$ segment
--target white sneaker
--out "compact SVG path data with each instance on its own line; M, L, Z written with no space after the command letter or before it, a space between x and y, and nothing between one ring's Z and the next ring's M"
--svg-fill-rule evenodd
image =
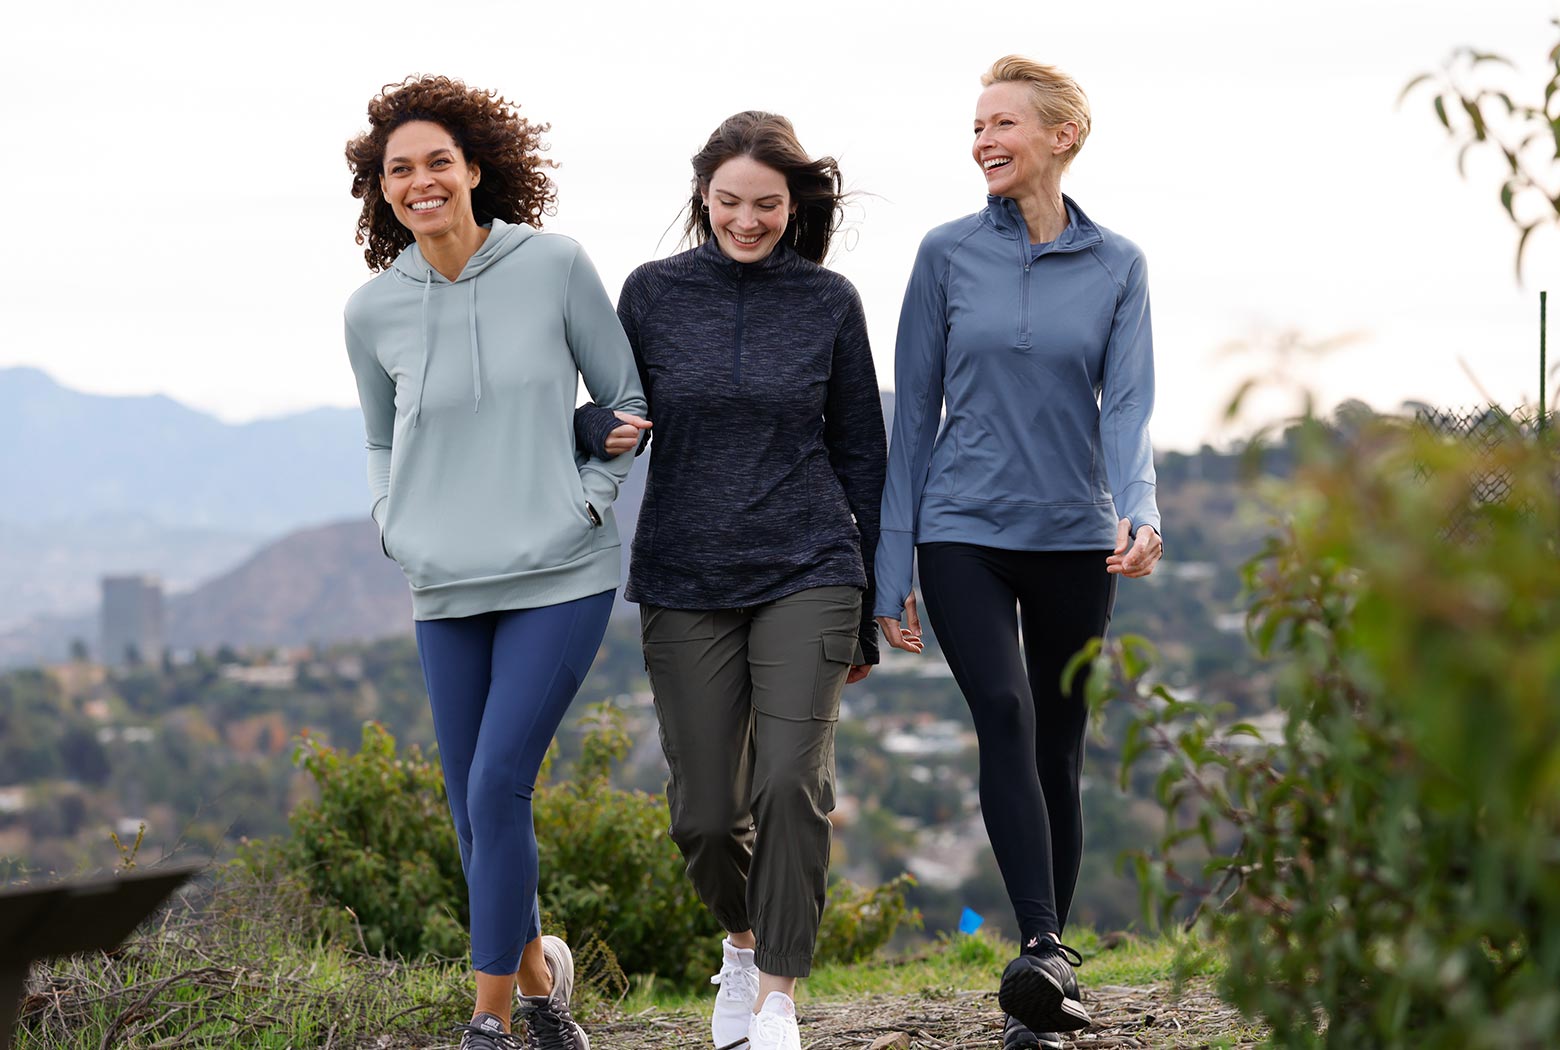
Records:
M727 938L722 940L723 958L721 971L711 978L711 983L719 986L712 1016L712 1039L717 1050L732 1050L746 1043L758 996L760 974L754 959L754 950L737 948Z
M761 1011L753 1015L750 1024L748 1038L751 1050L801 1050L799 1031L794 1002L789 996L779 991L768 994Z

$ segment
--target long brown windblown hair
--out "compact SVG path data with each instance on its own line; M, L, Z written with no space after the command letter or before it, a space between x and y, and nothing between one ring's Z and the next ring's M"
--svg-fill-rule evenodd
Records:
M369 130L348 141L345 153L352 176L352 196L364 201L356 226L356 244L367 244L364 254L370 271L384 271L413 239L381 195L380 184L388 138L400 126L411 121L429 121L445 128L470 164L478 165L482 179L471 193L476 222L483 225L496 217L508 223L526 223L540 228L543 216L555 213L556 187L545 171L556 163L540 156L547 124L534 124L519 115L517 106L492 91L469 88L461 81L442 76L411 76L399 84L386 85L368 104Z
M743 111L724 120L692 160L694 175L685 235L690 244L702 244L713 236L708 213L702 205L716 169L730 159L746 155L784 175L795 212L780 241L810 261L821 264L827 256L830 241L842 222L844 197L842 177L834 157L812 159L801 146L791 122L783 116L760 111Z

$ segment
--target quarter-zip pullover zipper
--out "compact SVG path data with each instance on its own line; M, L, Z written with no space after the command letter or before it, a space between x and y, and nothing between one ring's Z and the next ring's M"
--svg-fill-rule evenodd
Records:
M1018 239L1023 271L1021 282L1021 308L1020 317L1019 348L1026 349L1030 346L1029 302L1030 272L1033 260L1026 237L1021 234Z
M737 271L737 294L733 355L732 379L733 386L740 387L741 379L741 362L743 341L744 287L744 269L739 265Z

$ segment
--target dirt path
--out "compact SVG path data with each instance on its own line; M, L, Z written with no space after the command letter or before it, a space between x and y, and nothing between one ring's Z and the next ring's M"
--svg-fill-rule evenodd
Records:
M1001 1045L1000 1021L994 993L964 992L932 997L869 997L847 1002L804 1003L801 1012L802 1050L993 1050ZM1175 999L1168 984L1129 987L1107 986L1087 988L1084 999L1097 1024L1073 1038L1079 1050L1115 1050L1119 1048L1176 1048L1180 1050L1218 1046L1246 1049L1261 1046L1260 1033L1214 995L1206 982L1196 982ZM649 1011L591 1023L592 1050L687 1050L708 1045L708 1018L699 1014ZM895 1042L895 1033L908 1037Z

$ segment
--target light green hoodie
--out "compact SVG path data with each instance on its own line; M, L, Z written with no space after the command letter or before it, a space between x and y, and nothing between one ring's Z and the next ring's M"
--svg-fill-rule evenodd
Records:
M597 273L576 241L494 219L488 238L453 283L428 265L415 243L404 250L392 267L354 292L345 310L346 342L365 420L372 508L386 553L400 564L411 586L415 619L436 619L555 604L612 589L618 584L620 538L611 505L634 460L629 453L607 461L576 453L572 419L580 375L597 405L644 414L646 406L629 345Z

